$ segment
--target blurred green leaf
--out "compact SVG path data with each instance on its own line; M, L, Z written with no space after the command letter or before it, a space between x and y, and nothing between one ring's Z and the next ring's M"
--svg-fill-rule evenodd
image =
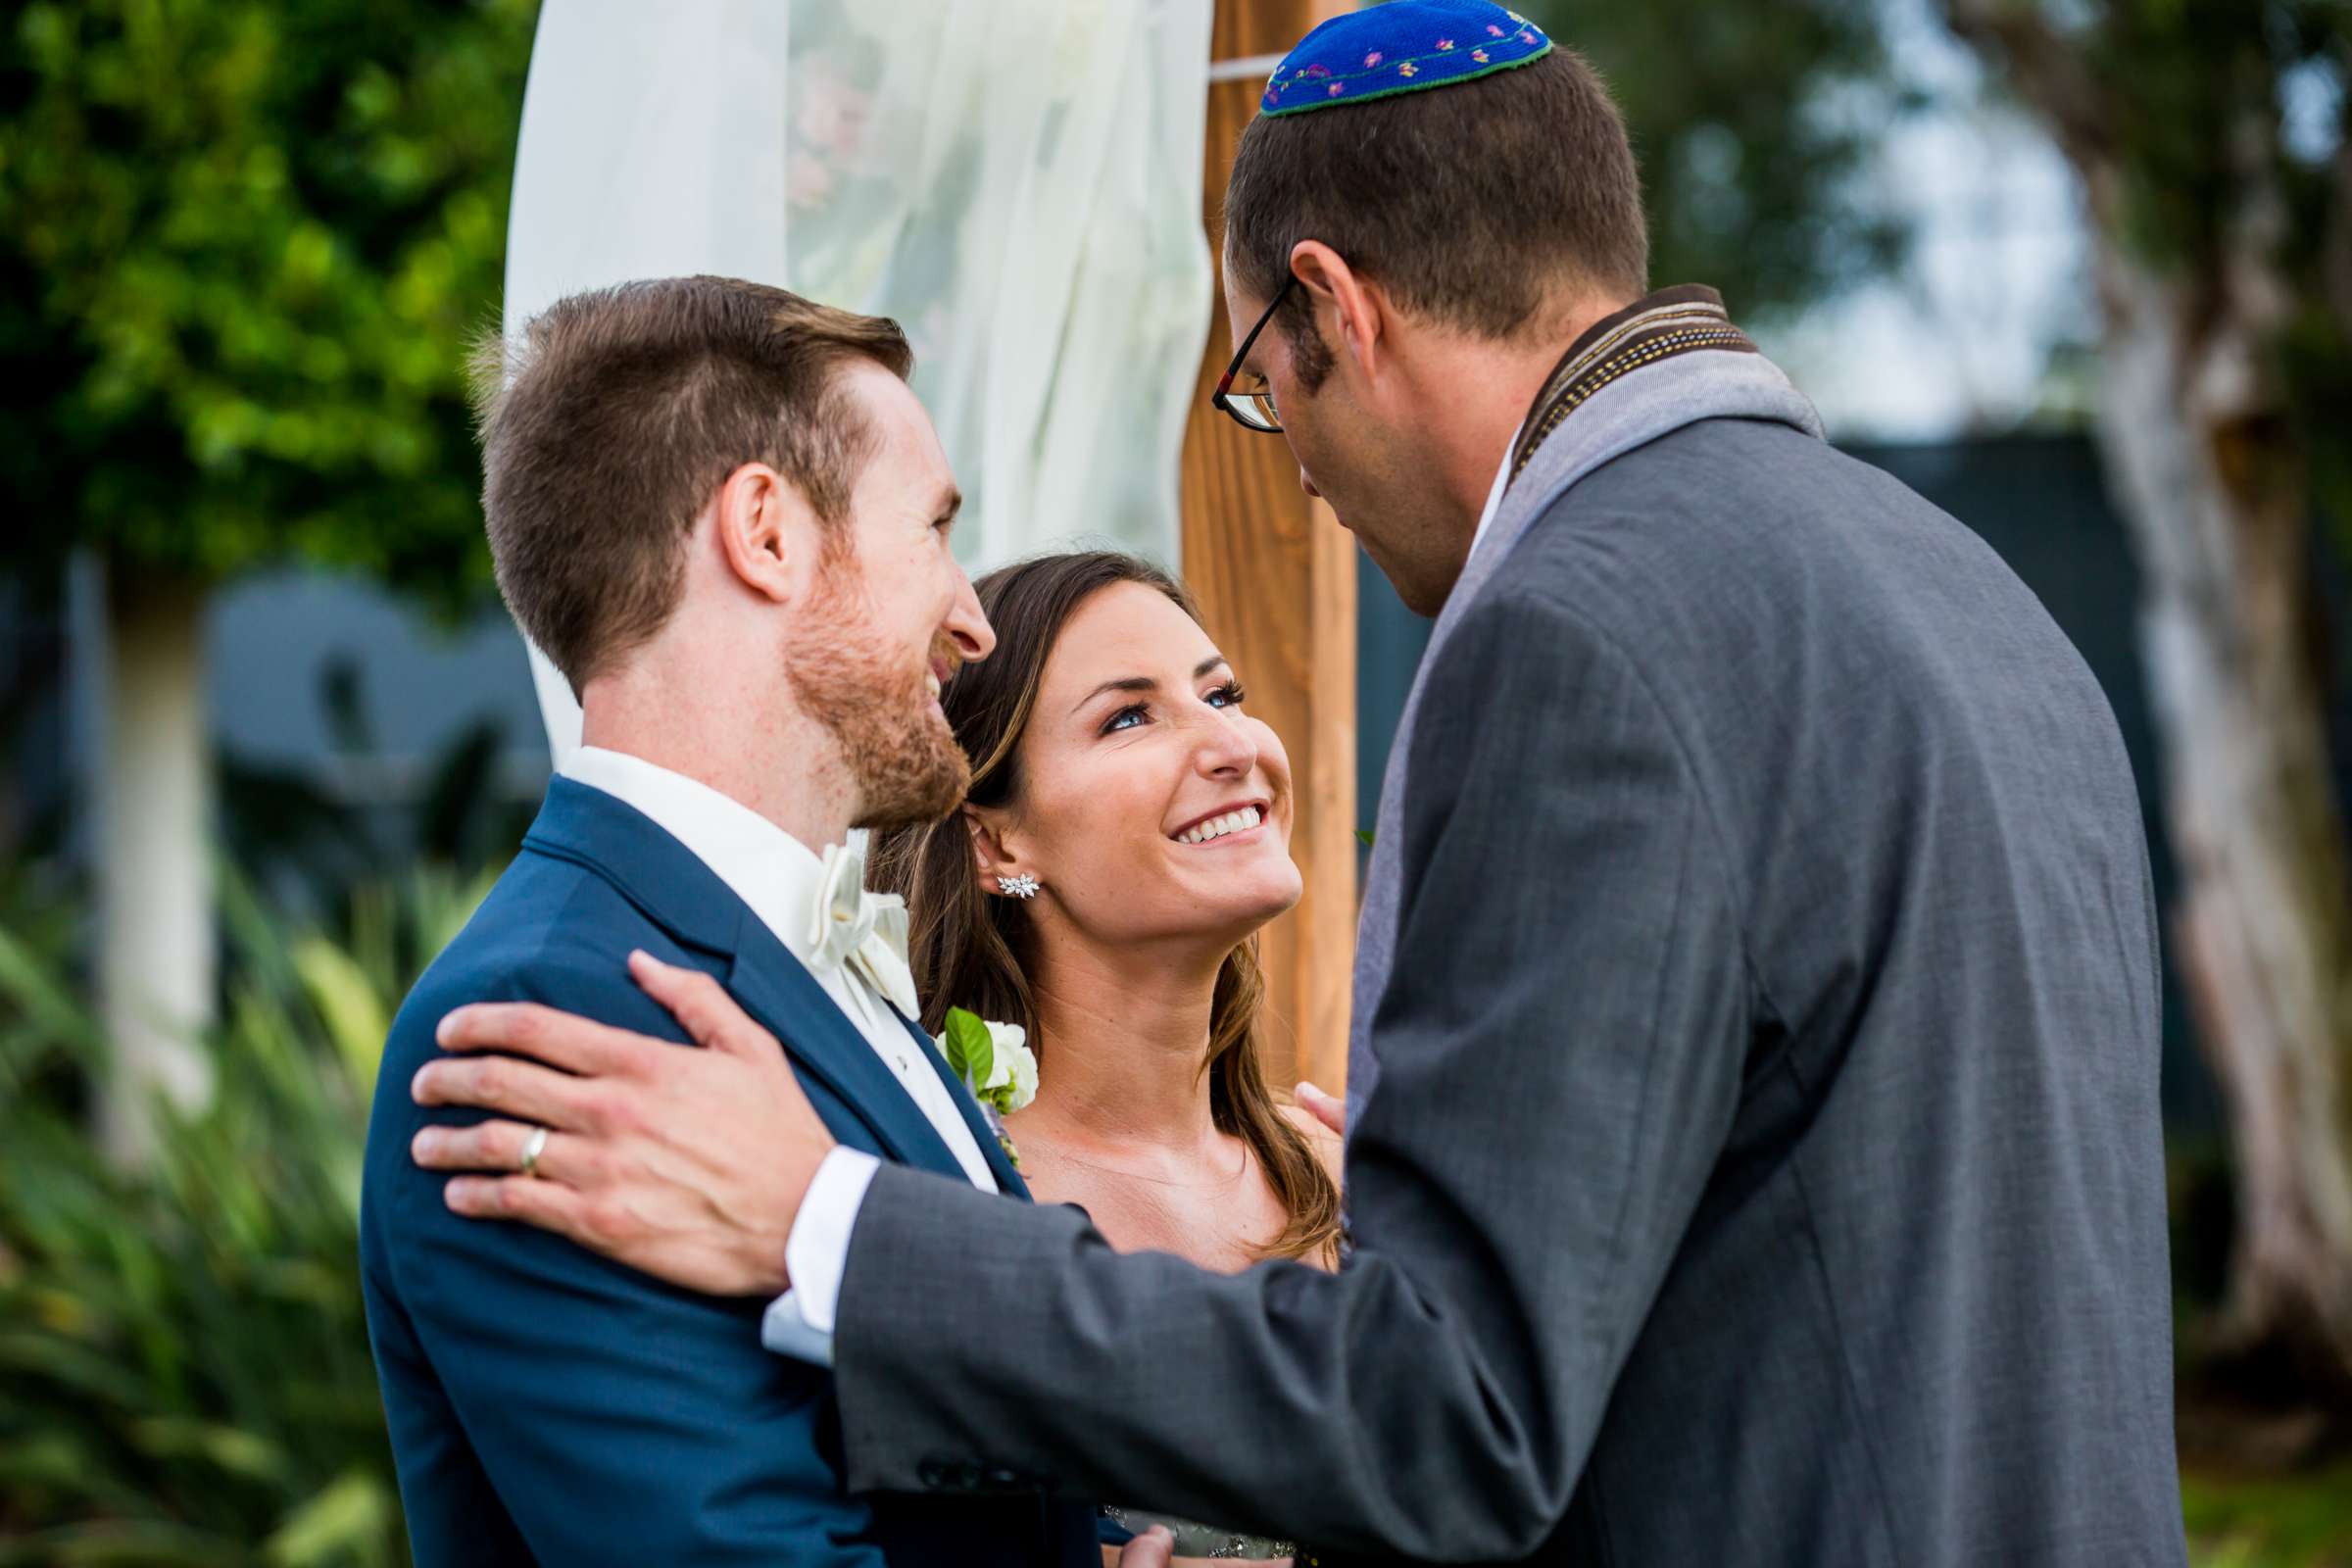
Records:
M251 1433L214 1422L165 1415L139 1420L131 1424L130 1435L143 1449L159 1458L190 1458L203 1460L225 1472L271 1482L285 1475L289 1468L286 1454L273 1444Z
M94 1052L102 1038L57 975L44 970L34 955L5 929L0 929L0 997L21 1013L24 1023L55 1040L74 1044ZM0 1058L0 1073L5 1073L6 1058ZM0 1088L6 1088L6 1076L0 1076Z
M312 937L294 946L292 959L326 1026L332 1041L363 1093L372 1094L375 1071L391 1022L386 1001L355 959L323 938Z
M382 1538L388 1524L397 1524L396 1499L381 1476L357 1470L342 1476L296 1510L267 1544L266 1559L279 1568L304 1568L349 1560Z

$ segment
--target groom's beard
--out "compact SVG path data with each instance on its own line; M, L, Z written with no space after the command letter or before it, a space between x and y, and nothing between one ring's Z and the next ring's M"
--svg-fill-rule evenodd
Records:
M787 650L787 674L803 708L838 740L861 803L854 827L884 829L933 822L943 818L962 801L970 783L968 760L927 688L928 666L907 671L872 625L856 564L845 561L824 564L815 599Z

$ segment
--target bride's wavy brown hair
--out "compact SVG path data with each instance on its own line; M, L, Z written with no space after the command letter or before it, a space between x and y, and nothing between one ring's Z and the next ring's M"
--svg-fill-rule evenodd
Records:
M925 1030L938 1035L950 1005L1022 1026L1039 1051L1041 1073L1049 1073L1033 995L1021 960L1029 930L1020 903L983 890L967 819L958 811L942 822L875 833L869 862L872 887L905 896L909 909L909 956ZM1051 652L1072 613L1093 595L1117 583L1136 583L1160 592L1199 623L1199 608L1183 584L1148 562L1109 551L1051 555L1002 568L979 579L974 588L999 640L991 658L960 669L942 691L943 709L971 763L970 803L992 807L1011 805L1022 788L1016 760ZM1329 1172L1283 1111L1267 1081L1259 1021L1264 991L1254 934L1226 956L1215 982L1206 1060L1212 1119L1219 1131L1245 1141L1286 1209L1288 1224L1262 1250L1264 1257L1332 1257L1340 1232L1340 1193Z

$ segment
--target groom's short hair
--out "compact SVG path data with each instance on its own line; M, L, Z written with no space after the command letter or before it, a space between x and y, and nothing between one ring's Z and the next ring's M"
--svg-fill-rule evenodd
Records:
M913 356L897 322L825 306L775 287L719 276L632 281L566 297L532 318L519 336L487 338L474 356L473 386L484 464L483 508L499 587L518 624L578 691L615 659L660 632L683 595L686 537L716 486L745 463L765 463L798 487L821 520L840 523L873 444L872 430L837 373L860 358L906 377Z
M1289 273L1291 249L1303 239L1322 241L1414 313L1492 339L1506 338L1534 317L1549 292L1561 287L1634 299L1647 292L1648 241L1636 161L1620 113L1595 72L1578 54L1557 47L1529 64L1462 82L1306 112L1254 118L1244 131L1224 202L1226 264L1250 293L1268 301ZM1282 323L1310 392L1330 363L1303 298L1293 295Z

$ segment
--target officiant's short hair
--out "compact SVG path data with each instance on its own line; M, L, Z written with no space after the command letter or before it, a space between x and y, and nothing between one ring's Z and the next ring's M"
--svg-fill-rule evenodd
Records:
M531 319L519 336L491 335L476 348L472 384L484 465L483 510L499 587L518 624L578 691L615 659L659 633L683 596L686 537L718 484L745 463L763 462L800 489L821 521L845 522L853 490L874 447L874 434L838 374L850 363L869 360L903 378L911 371L912 354L897 322L829 307L775 287L721 276L638 280L563 298Z
M1300 240L1321 240L1408 310L1490 339L1505 339L1534 318L1547 291L1560 286L1635 300L1647 292L1648 241L1637 165L1620 112L1593 68L1567 47L1557 47L1523 66L1426 89L1281 115L1260 114L1246 126L1224 201L1226 265L1251 295L1269 301L1290 271L1290 252ZM1301 291L1290 300L1281 319L1302 383L1312 392L1331 363Z

